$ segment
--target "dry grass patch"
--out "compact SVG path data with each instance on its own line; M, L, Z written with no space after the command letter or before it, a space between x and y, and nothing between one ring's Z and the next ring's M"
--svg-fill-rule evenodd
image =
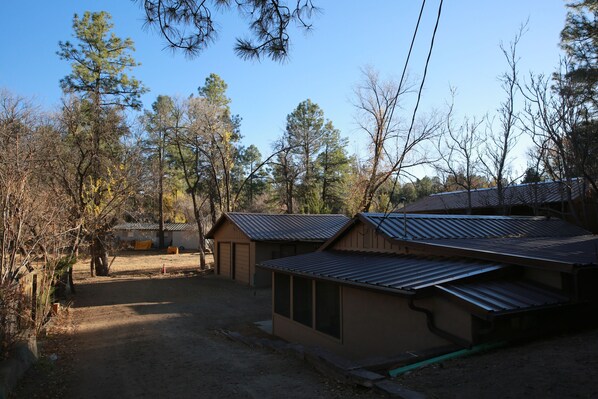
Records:
M133 277L137 276L156 277L162 275L162 267L164 266L167 275L180 274L193 274L199 272L199 253L195 252L185 252L177 254L166 254L166 249L162 250L134 251L122 251L110 257L112 264L110 271L111 277ZM90 267L88 259L83 259L76 264L74 268L75 279L79 280L89 278L90 276ZM213 264L213 255L206 255L206 263L210 269Z

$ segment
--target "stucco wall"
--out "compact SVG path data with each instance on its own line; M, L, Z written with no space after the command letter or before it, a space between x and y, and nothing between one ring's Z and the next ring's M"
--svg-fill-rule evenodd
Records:
M164 242L166 246L170 245L178 247L183 247L186 249L191 249L195 250L198 249L199 239L198 231L188 230L186 231L164 231ZM121 241L140 241L151 240L154 247L158 247L159 244L158 231L154 230L115 230L114 233Z
M340 340L329 336L279 315L273 314L273 333L292 342L297 342L302 344L319 346L349 358L358 359L381 356L386 357L407 351L420 350L450 345L451 343L431 333L427 327L425 314L409 309L407 298L345 286L341 288L341 319L342 331ZM441 299L418 300L417 305L431 309L437 317L437 325L467 340L471 340L471 316L453 305Z
M158 242L157 231L149 230L114 230L114 234L122 241L142 241L151 240L154 246L157 246Z
M190 230L188 231L176 231L172 232L172 245L178 247L184 247L185 249L196 250L198 249L199 241L199 232ZM169 243L169 239L165 235L165 243L167 244Z

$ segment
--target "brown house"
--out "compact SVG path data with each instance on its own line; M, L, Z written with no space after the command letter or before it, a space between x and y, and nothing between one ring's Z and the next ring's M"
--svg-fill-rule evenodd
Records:
M587 319L597 296L594 288L598 282L598 263L593 248L598 245L598 239L584 230L557 219L527 217L359 214L315 253L263 262L258 266L273 273L273 333L289 341L318 346L354 359L396 355L408 351L428 350L453 346L462 347L543 331L573 322L581 315Z
M271 285L270 273L263 270L256 270L256 264L262 261L313 252L342 228L350 219L343 215L264 214L260 214L230 212L221 216L217 222L207 234L205 238L214 239L215 273L254 286L262 287Z

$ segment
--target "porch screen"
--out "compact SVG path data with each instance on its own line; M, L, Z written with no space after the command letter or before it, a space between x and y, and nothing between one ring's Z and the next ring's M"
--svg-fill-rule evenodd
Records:
M327 334L340 339L340 293L339 286L336 284L328 282L316 281L316 303L315 310L316 330Z
M290 276L285 274L275 273L274 276L274 309L275 313L279 314L288 318L290 318Z
M295 276L293 278L293 320L310 327L313 327L312 318L312 281L313 280Z

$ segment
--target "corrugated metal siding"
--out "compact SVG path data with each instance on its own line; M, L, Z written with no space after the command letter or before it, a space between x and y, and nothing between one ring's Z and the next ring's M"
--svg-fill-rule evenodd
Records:
M312 215L290 214L262 214L240 213L231 212L227 213L227 217L241 229L251 240L258 241L325 241L330 238L340 230L350 219L343 215Z
M363 284L391 289L412 291L447 282L500 269L506 266L500 264L492 263L466 261L461 259L447 259L418 257L406 255L392 255L335 251L325 251L292 257L261 262L260 266L273 270L283 271L312 276L316 278Z
M504 313L540 307L562 304L569 302L569 298L563 294L555 292L531 283L522 281L511 281L502 280L498 281L489 281L469 283L465 283L443 284L435 287L443 292L453 296L485 311L491 313Z
M403 214L395 213L387 215L376 213L363 213L358 216L366 220L374 227L378 227L381 232L392 238L413 240L432 239L459 239L482 238L515 237L561 237L585 235L590 232L556 218L532 217L485 216L469 215L439 215Z
M504 202L506 206L526 205L558 203L568 200L568 192L569 188L566 183L558 181L551 181L509 186L504 189ZM468 197L467 190L434 194L421 199L405 207L407 212L440 212L449 210L468 209ZM498 190L494 188L473 190L471 194L472 208L478 208L499 207ZM583 195L584 187L582 179L573 179L570 186L572 199L576 199Z

